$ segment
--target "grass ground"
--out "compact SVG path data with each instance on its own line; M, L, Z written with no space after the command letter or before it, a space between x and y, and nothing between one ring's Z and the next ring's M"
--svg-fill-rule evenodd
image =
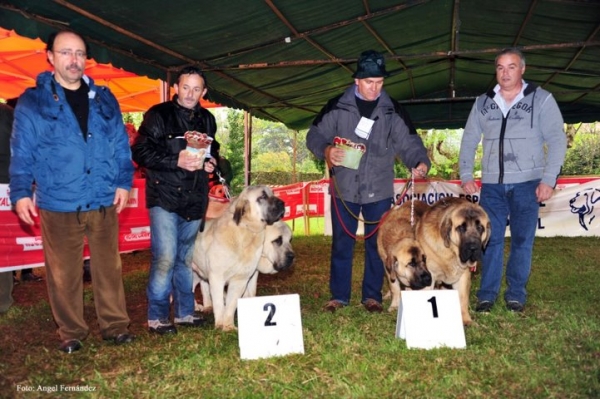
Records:
M359 242L356 249L352 304L334 314L323 313L320 308L328 298L328 263L330 238L317 233L322 227L322 219L311 222L311 236L302 236L303 226L295 225L294 249L297 255L293 269L271 276L260 275L257 295L300 294L305 353L261 360L240 360L237 332L223 333L209 327L198 330L181 330L176 336L160 337L147 334L145 288L150 257L147 250L123 255L128 310L132 321L131 330L139 337L133 344L117 347L101 341L95 319L91 286L85 289L86 318L92 330L82 350L72 355L65 355L56 349L58 342L43 283L22 283L14 289L16 304L0 320L0 397L13 398L61 397L126 398L397 398L600 398L600 313L598 309L600 242L599 238L540 238L536 241L527 307L523 314L509 313L499 303L489 315L472 314L477 325L465 329L467 349L407 349L404 341L395 337L396 313L369 314L359 304L363 248ZM475 273L471 304L480 279ZM70 393L67 388L91 391Z

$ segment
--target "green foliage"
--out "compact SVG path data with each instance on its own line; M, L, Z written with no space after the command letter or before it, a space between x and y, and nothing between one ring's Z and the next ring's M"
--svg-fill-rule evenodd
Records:
M568 150L562 172L563 175L596 175L600 174L600 134L597 132L579 132L574 138L571 148Z
M140 112L128 112L122 114L122 118L124 123L131 123L135 126L136 130L138 129L141 124L143 120L144 113Z
M228 130L227 140L223 139L227 144L222 144L221 151L221 155L228 159L231 164L234 176L231 185L232 196L240 193L244 187L244 136L243 113L232 109L228 109L227 114L227 132ZM221 140L220 134L216 140Z
M287 128L282 124L253 118L251 184L288 184L311 177L315 180L322 178L325 174L325 162L316 159L306 147L306 137L308 130L295 131ZM570 142L562 175L600 174L600 143L599 124L566 125ZM432 164L428 177L448 180L459 179L458 161L463 129L419 130L418 133L422 139ZM244 185L244 137L243 112L236 110L226 109L226 121L219 122L218 140L222 145L222 155L229 159L234 170L233 193L239 193ZM410 176L410 169L413 165L406 166L398 159L394 166L396 178L406 178ZM481 177L482 146L479 145L475 157L474 176ZM131 119L135 125L138 119ZM141 123L141 113L138 117Z
M276 152L272 152L260 153L255 156L253 160L253 168L259 171L284 172L288 172L291 170L292 162L290 156L287 152L283 151Z

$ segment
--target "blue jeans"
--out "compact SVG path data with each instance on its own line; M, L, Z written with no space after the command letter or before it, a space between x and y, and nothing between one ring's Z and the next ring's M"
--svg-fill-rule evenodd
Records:
M507 221L510 220L509 225L511 237L510 252L506 268L506 280L507 286L504 297L505 301L517 301L522 304L526 303L527 296L526 287L531 269L532 251L538 222L539 208L535 192L541 180L535 180L516 184L482 184L480 204L487 213L491 222L491 237L483 254L482 265L481 282L477 297L479 301L489 301L494 302L499 294L503 272L505 236Z
M332 298L346 304L350 302L352 279L352 266L354 250L356 239L352 236L357 232L358 222L346 209L340 199L332 196L331 216L332 220L332 247L331 254L330 287ZM381 302L383 297L381 293L384 275L384 267L377 251L377 232L365 241L364 273L362 287L362 302L370 298ZM383 214L391 208L392 198L362 205L348 202L344 203L352 213L358 215L361 211L365 221L379 221ZM377 228L377 224L365 224L365 236L369 235L373 230ZM345 231L342 223L346 227Z
M149 211L151 234L151 246L152 258L147 289L148 307L148 320L169 320L170 294L173 293L174 311L175 318L182 318L194 313L195 298L193 290L193 272L191 266L195 239L199 228L200 220L187 221L178 215L167 211L159 207L151 207Z

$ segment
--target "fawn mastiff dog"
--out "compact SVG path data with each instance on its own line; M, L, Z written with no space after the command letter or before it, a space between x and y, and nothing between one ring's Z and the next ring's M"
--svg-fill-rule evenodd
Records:
M261 256L257 266L257 270L252 276L249 281L242 297L252 297L256 296L258 273L273 274L286 270L292 266L295 255L291 243L292 235L292 231L288 225L282 221L278 221L271 225L267 225L265 229L265 239ZM212 312L212 302L207 284L201 284L203 303L196 303L196 310L204 312ZM194 267L194 289L200 282L199 271Z
M233 200L226 211L220 217L207 221L204 232L197 234L193 256L193 269L199 276L205 304L209 295L204 296L205 292L210 294L210 299L215 320L215 328L227 331L235 329L234 318L238 300L243 294L252 276L256 273L263 249L266 227L273 224L282 218L284 211L284 202L275 196L268 186L251 186L244 189L240 195Z
M388 311L393 311L398 309L400 302L401 286L417 290L431 286L432 278L426 264L426 257L420 244L415 238L415 227L425 211L429 208L424 202L410 200L399 206L393 208L382 217L383 222L379 228L377 239L378 252L383 262L392 298ZM413 216L411 225L411 212Z
M258 273L269 274L274 274L287 269L291 267L295 256L291 243L292 235L292 231L288 225L283 221L279 221L271 225L266 227L264 244L262 253L258 263L257 270L250 279L242 297L252 297L256 296Z
M491 225L487 214L480 206L463 198L451 197L445 197L435 203L424 212L416 228L416 238L421 245L427 257L427 266L432 275L433 285L450 285L454 289L458 290L460 300L462 320L464 325L470 325L472 320L469 314L469 295L471 284L471 273L469 269L476 266L490 237Z

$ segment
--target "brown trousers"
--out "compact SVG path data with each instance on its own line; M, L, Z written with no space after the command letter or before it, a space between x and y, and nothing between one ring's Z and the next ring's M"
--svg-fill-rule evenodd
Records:
M55 212L40 210L41 227L46 269L48 294L53 315L61 340L74 339L85 339L90 331L84 319L83 286L83 259L84 237L87 237L90 254L93 295L100 332L103 338L109 338L128 331L129 319L126 309L125 295L122 278L122 266L118 246L118 217L115 206L86 212Z
M13 274L11 270L6 272L0 272L0 313L3 313L7 311L13 303L12 290L13 292Z

